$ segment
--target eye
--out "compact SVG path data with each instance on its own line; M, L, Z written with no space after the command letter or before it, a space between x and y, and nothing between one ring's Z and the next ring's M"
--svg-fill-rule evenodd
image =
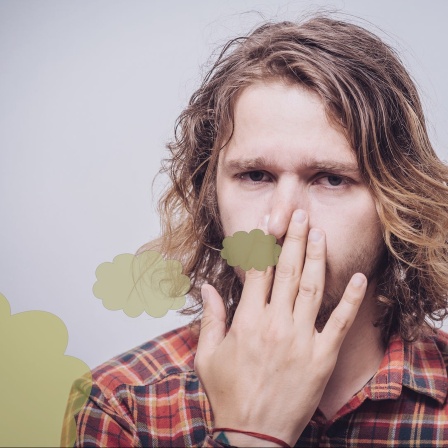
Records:
M255 182L259 182L263 179L264 175L264 173L260 171L254 171L249 173L248 174L250 179Z
M330 185L334 186L338 186L343 182L343 178L339 176L333 175L329 175L331 176L327 176L328 182Z
M316 183L323 186L328 188L335 187L342 187L347 185L350 184L350 180L346 177L332 174L326 174L328 175L323 175L316 180Z
M269 177L264 171L260 171L256 170L255 171L251 171L246 173L243 173L238 176L241 180L251 181L253 183L259 183L268 181Z

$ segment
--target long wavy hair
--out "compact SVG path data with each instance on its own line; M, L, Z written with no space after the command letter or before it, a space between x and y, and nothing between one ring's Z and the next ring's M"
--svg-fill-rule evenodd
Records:
M208 281L221 293L226 306L228 327L232 320L243 286L234 271L220 256L224 235L217 204L216 187L216 174L219 152L228 140L233 128L233 106L238 95L244 88L259 80L278 79L304 87L317 94L323 102L328 116L344 133L355 153L361 174L375 199L387 252L386 261L377 293L381 316L377 324L381 327L384 341L395 333L409 341L417 339L425 328L429 328L428 319L440 322L447 313L448 271L447 246L448 218L447 186L448 170L435 153L428 138L423 111L416 87L394 50L374 34L356 25L322 16L317 16L300 23L284 22L264 24L246 36L235 38L225 45L201 85L177 120L174 139L167 145L171 155L164 160L160 172L169 174L171 182L160 199L158 208L161 218L161 236L144 247L161 251L166 257L178 259L191 280L190 296L193 302L182 313L200 315L202 308L200 285Z

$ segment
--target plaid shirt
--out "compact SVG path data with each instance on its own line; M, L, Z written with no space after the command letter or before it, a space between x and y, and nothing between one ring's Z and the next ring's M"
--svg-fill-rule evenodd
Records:
M193 368L197 338L188 327L182 327L121 355L93 370L93 388L88 402L77 415L77 437L75 446L104 447L179 447L188 446L219 447L224 446L211 439L213 418L209 402ZM295 445L299 447L435 447L448 446L448 412L447 393L448 335L439 331L433 336L409 345L397 337L391 341L378 371L370 381L328 422L318 409Z

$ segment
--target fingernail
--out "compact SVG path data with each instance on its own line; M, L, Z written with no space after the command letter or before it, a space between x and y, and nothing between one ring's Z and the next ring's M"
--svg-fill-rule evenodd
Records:
M353 286L358 287L362 286L363 285L365 281L365 277L361 274L358 273L353 276L352 281Z
M323 236L323 232L321 230L317 229L311 229L308 237L309 241L314 242L318 242L322 237Z
M302 210L298 209L300 210L296 210L293 214L293 218L292 216L293 221L297 222L298 223L304 223L306 219L306 213Z

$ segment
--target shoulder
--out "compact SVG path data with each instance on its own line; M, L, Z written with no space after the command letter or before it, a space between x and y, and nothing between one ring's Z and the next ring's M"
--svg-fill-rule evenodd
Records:
M205 393L194 371L194 357L196 352L198 335L197 327L186 326L171 331L113 358L92 371L92 386L87 403L82 406L76 418L77 426L77 446L190 446L197 445L206 439L212 420L211 410Z
M433 330L418 341L410 344L412 348L408 348L408 356L409 368L404 383L415 390L436 399L445 410L448 405L447 399L448 389L448 334L441 330Z
M197 334L195 327L185 326L171 331L117 356L99 366L92 371L93 382L103 391L112 391L123 385L130 386L147 386L158 382L171 375L192 372L197 345Z
M441 355L443 359L445 366L448 372L448 333L442 330L436 330L433 336L432 335L432 339Z
M416 341L409 343L405 343L405 351L412 369L417 374L426 374L433 373L444 379L444 383L448 383L448 335L445 331L438 329L432 329Z

